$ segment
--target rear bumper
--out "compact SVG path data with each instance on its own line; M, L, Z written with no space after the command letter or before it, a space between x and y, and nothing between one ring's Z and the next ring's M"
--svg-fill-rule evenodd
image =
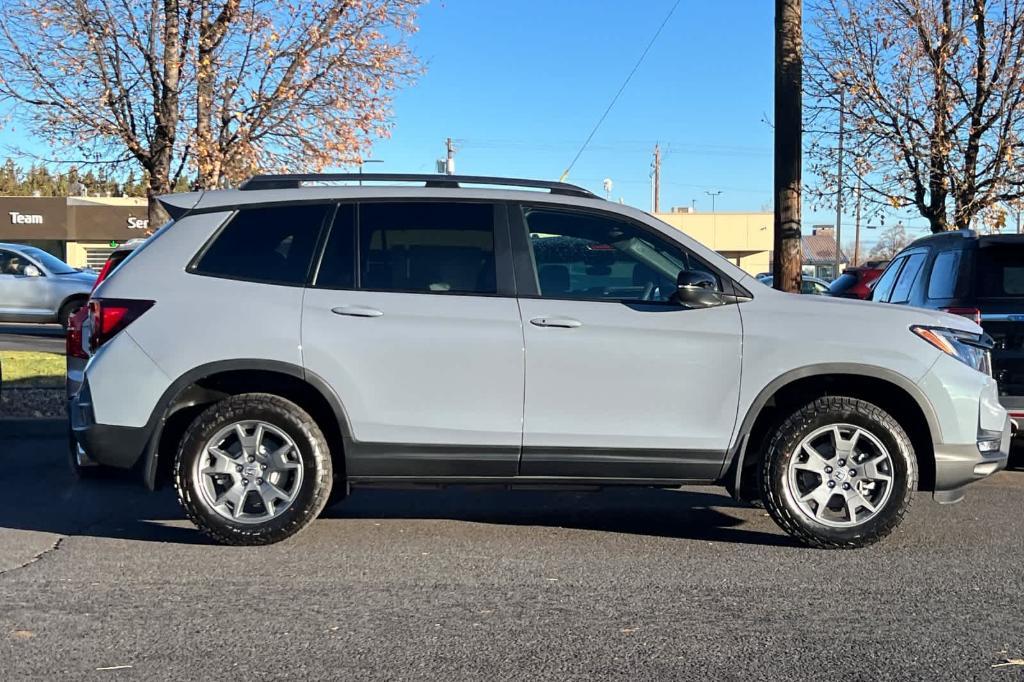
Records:
M85 452L89 458L99 464L122 469L131 469L137 464L146 448L150 436L148 427L132 427L97 424L93 413L89 388L87 381L69 402L68 411L72 436Z
M999 449L988 452L982 452L977 445L956 445L934 444L936 475L934 498L941 503L951 503L958 502L963 498L965 489L968 484L988 477L1006 467L1010 449L1011 431L1011 419L1007 416L1004 427L999 438Z

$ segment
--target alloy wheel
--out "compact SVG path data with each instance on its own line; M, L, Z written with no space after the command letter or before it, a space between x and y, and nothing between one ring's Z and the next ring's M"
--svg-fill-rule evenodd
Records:
M893 460L888 450L876 436L861 427L848 424L833 424L816 429L801 441L789 462L787 476L787 491L801 512L811 520L832 527L850 527L862 525L876 516L889 500L893 487Z
M303 474L302 456L294 440L280 429L265 421L249 420L226 425L208 440L194 466L194 479L199 492L209 507L224 518L241 523L262 523L280 516L293 504L302 486Z

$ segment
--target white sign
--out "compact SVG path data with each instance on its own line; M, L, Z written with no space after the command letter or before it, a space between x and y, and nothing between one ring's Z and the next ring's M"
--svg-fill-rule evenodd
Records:
M10 211L9 213L10 219L12 224L43 224L43 216L38 214L25 214L15 211Z
M128 229L139 230L144 230L148 229L148 219L143 219L130 216L127 221L127 225Z

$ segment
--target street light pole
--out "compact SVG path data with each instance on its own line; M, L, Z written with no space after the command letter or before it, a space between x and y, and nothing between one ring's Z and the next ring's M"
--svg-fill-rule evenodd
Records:
M711 197L712 205L712 213L715 213L715 209L716 197L723 192L720 190L717 191L705 191L705 195L706 194Z

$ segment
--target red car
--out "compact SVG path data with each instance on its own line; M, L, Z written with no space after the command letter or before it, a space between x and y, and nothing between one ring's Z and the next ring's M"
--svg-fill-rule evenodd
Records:
M847 268L829 287L829 292L831 296L865 300L870 299L872 285L880 276L888 264L888 261L870 261L861 266Z

